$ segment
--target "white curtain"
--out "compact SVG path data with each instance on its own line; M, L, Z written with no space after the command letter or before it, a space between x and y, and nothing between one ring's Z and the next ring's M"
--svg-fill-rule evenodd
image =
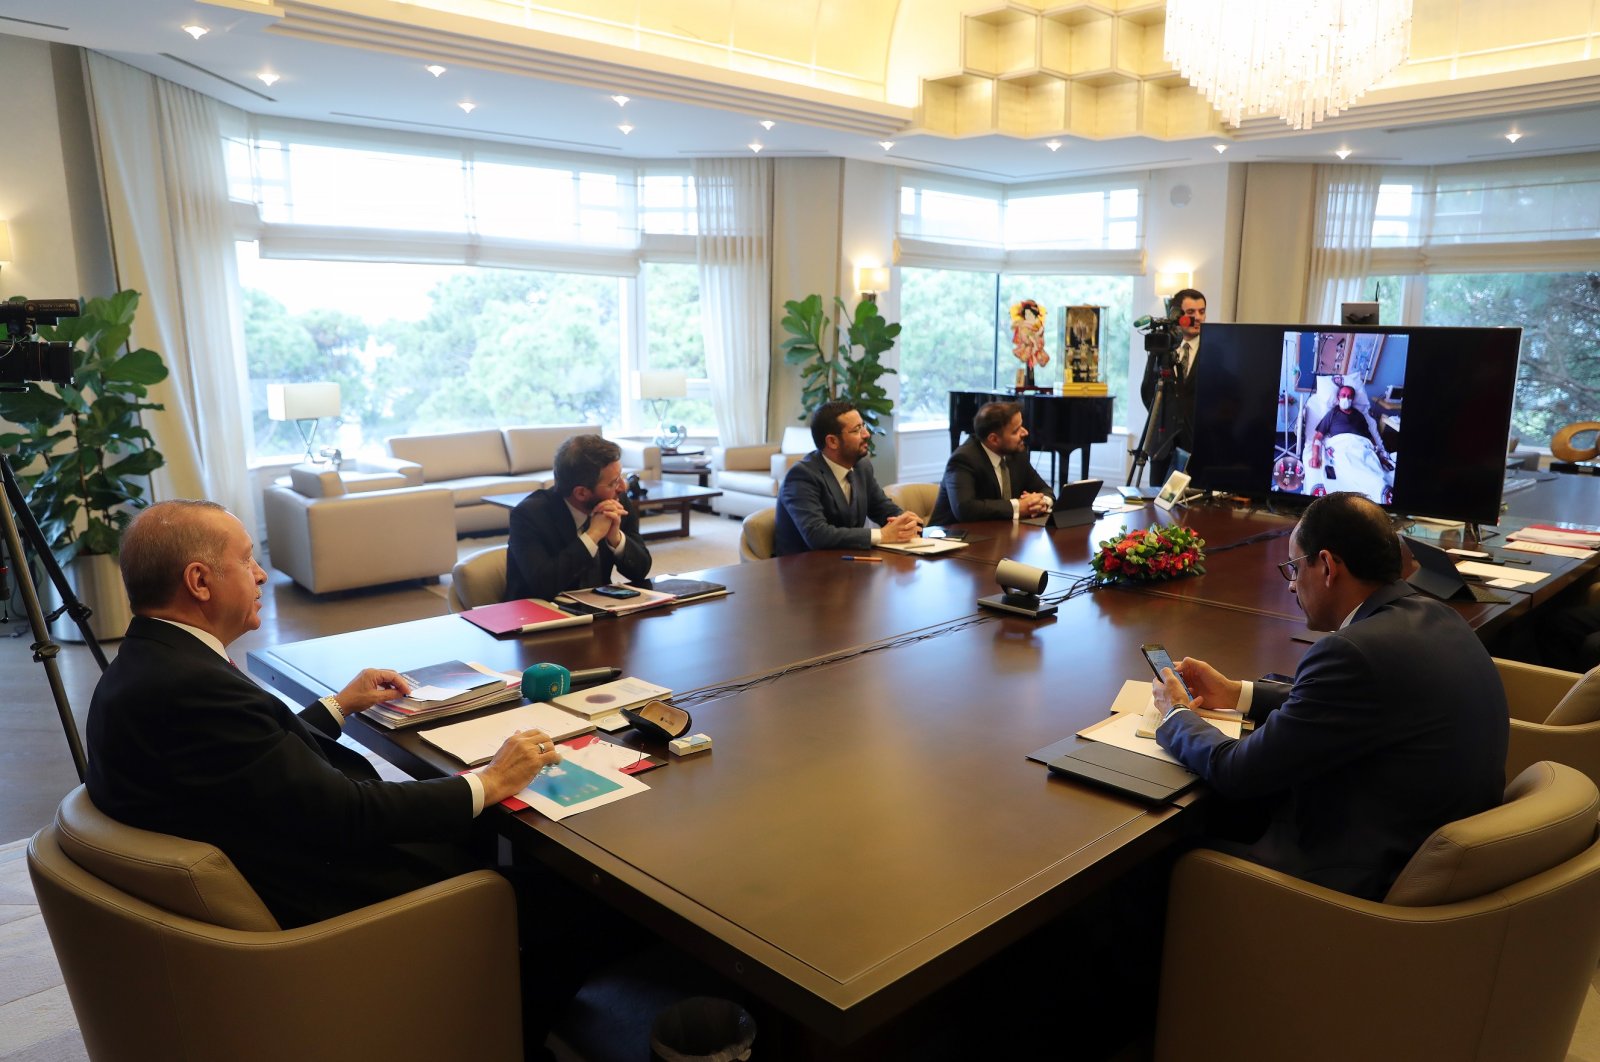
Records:
M256 526L247 455L247 395L240 357L243 330L232 307L237 282L221 131L222 103L94 52L86 52L90 103L95 124L118 284L142 293L134 324L134 342L162 354L171 376L151 392L166 410L146 414L146 424L167 463L151 477L154 498L203 497L226 505L249 529Z
M713 404L720 442L727 447L765 442L771 363L771 202L772 172L770 159L696 159L693 171L698 209L697 254L702 325Z
M1309 323L1339 324L1341 302L1363 300L1362 286L1370 270L1372 233L1381 179L1380 169L1372 166L1318 165L1315 169L1315 218L1304 320Z

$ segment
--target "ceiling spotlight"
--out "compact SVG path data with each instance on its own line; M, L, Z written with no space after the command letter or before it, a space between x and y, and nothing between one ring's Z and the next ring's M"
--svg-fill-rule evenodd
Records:
M624 107L629 102L630 98L629 96L619 94L609 97L620 107Z
M194 39L198 40L208 32L208 28L195 24L189 24L181 28Z
M1050 140L1044 145L1053 152L1058 151L1062 145L1061 141L1057 140Z
M1511 143L1514 144L1523 137L1520 132L1513 131L1505 134L1505 138Z
M890 150L894 146L895 142L891 140L884 140L878 142L882 148L886 151Z
M759 142L752 142L746 146L753 152L758 153L763 149L763 145Z
M764 129L769 131L774 127L775 123L770 120L764 120L759 123Z
M280 76L270 71L265 71L257 75L258 79L269 87L280 80Z
M432 64L425 67L425 70L437 78L447 71L444 66L436 64Z
M1334 152L1335 154L1341 161L1346 159L1353 153L1351 149L1345 148L1340 148Z
M458 105L465 113L470 114L477 106L474 102L463 100Z
M624 135L630 134L635 127L624 122L617 127Z
M1229 145L1225 144L1213 144L1214 149L1219 155L1223 153L1227 150Z

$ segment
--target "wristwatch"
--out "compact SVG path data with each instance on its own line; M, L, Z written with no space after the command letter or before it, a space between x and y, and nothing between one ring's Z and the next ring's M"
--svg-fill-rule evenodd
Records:
M341 720L347 716L335 695L329 695L319 698L319 702L324 705L338 716Z

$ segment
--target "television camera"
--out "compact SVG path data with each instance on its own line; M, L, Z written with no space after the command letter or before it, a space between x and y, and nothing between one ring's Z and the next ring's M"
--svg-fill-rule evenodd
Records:
M15 390L30 382L46 382L67 385L73 380L72 344L33 338L39 325L54 325L63 317L77 317L82 311L77 299L52 299L48 300L16 300L0 303L0 323L4 328L4 336L0 338L0 388Z

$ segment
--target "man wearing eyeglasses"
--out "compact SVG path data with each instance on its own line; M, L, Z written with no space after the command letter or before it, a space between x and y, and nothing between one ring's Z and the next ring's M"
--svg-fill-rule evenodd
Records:
M1154 699L1165 716L1155 735L1158 743L1230 801L1267 800L1269 821L1264 833L1241 844L1217 844L1270 867L1351 895L1380 900L1421 843L1439 826L1501 804L1508 734L1508 709L1498 672L1478 637L1449 605L1415 593L1402 579L1402 547L1385 513L1368 498L1340 492L1313 501L1289 539L1289 559L1279 565L1311 628L1332 632L1307 650L1292 683L1229 680L1204 661L1186 658L1154 683ZM1238 740L1229 739L1188 708L1243 709L1257 727Z
M531 494L512 511L507 556L506 601L531 597L547 600L564 591L592 587L612 582L614 568L631 581L646 578L653 560L640 534L638 514L627 506L626 483L621 472L621 448L597 435L577 435L565 440L555 453L555 485Z
M915 514L904 511L886 496L876 479L868 454L872 430L849 401L833 401L820 406L811 417L810 430L817 449L790 468L781 487L775 511L775 555L780 556L819 549L867 549L879 542L900 543L919 537L922 523ZM868 518L880 526L866 528Z

